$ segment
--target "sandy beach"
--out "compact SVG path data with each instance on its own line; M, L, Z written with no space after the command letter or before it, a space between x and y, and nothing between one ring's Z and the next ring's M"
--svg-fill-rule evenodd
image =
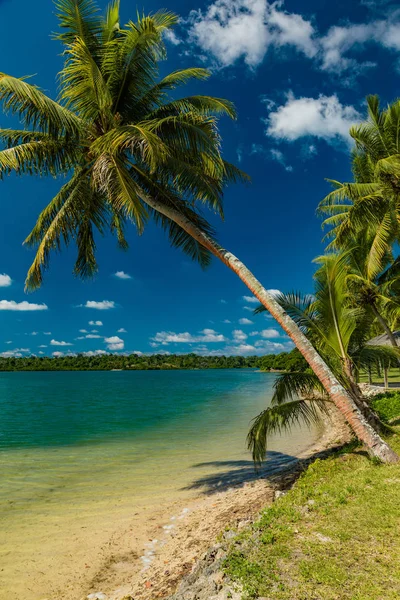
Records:
M131 528L119 536L114 536L102 554L103 562L94 576L86 579L86 589L82 580L80 595L74 597L104 600L121 600L127 596L139 600L149 600L155 598L163 598L173 593L182 577L191 571L207 549L226 528L239 529L253 519L263 507L273 502L276 491L289 487L308 460L348 439L348 431L339 414L332 410L332 420L321 433L319 439L298 456L299 461L281 471L268 471L250 478L248 472L241 483L238 479L230 485L222 477L212 490L188 501L180 501L146 516L146 520L134 521ZM73 597L60 594L59 599ZM126 546L132 547L130 553L126 553Z

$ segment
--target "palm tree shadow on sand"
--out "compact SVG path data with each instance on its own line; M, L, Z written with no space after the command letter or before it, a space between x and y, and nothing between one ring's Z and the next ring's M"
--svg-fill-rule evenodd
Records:
M266 461L257 469L252 460L224 461L215 461L199 463L192 465L193 469L208 467L216 467L217 471L194 480L191 484L183 488L183 490L201 490L204 495L210 495L233 488L241 487L245 484L259 480L265 480L272 484L281 480L283 474L291 474L294 478L312 462L318 459L326 458L335 452L339 451L343 446L336 446L334 448L317 452L305 459L300 459L291 455L275 451L268 451Z

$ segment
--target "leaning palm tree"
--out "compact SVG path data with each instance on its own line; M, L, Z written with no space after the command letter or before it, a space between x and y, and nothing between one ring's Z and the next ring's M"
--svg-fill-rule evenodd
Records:
M347 286L349 268L346 254L327 254L316 260L321 264L315 276L315 295L281 294L277 297L278 302L297 324L319 352L365 417L378 430L383 426L364 398L358 384L358 377L361 370L378 370L395 363L398 355L391 347L373 346L368 343L371 327L371 314L367 307L354 306L353 295ZM310 369L304 372L288 372L278 376L274 388L274 394L270 406L256 417L248 434L248 445L256 462L261 462L265 456L268 438L272 435L284 431L289 431L296 424L317 425L330 414L329 407L332 403L320 381ZM261 304L254 312L259 313L265 310Z
M178 19L169 12L160 12L120 27L118 0L111 3L104 18L99 17L93 0L58 0L56 4L62 32L57 37L64 46L65 63L60 75L60 95L56 102L25 80L0 73L0 100L6 110L18 115L24 127L23 131L1 130L0 137L8 148L0 152L0 172L2 176L14 171L18 174L67 175L68 180L41 214L26 243L38 248L27 278L26 286L29 291L40 286L52 251L74 240L78 250L75 273L80 276L89 276L96 272L94 229L104 233L108 228L116 235L120 246L126 249L125 226L129 220L141 234L150 217L168 233L171 242L206 267L213 254L235 272L289 334L353 429L374 455L387 462L397 461L399 457L367 422L351 398L294 322L240 260L217 244L212 227L200 212L201 204L223 216L222 195L226 182L248 179L242 172L222 158L218 128L218 116L236 117L233 105L225 100L208 96L172 97L169 92L190 80L201 80L209 76L207 70L195 68L176 71L159 80L158 63L166 55L162 36Z

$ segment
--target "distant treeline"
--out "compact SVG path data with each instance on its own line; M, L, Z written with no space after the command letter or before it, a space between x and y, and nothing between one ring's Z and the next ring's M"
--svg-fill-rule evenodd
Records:
M294 372L303 371L308 368L308 364L296 348L288 353L284 352L277 355L271 354L260 358L260 369L268 371L273 370Z
M61 371L68 370L85 371L118 369L127 370L164 370L187 369L221 369L244 368L259 368L265 370L275 369L284 370L295 370L294 366L303 360L296 349L293 352L276 355L270 355L262 357L254 356L247 357L237 356L200 356L195 354L175 355L139 355L135 354L127 355L115 355L111 354L94 356L80 355L57 357L42 357L0 358L0 371Z

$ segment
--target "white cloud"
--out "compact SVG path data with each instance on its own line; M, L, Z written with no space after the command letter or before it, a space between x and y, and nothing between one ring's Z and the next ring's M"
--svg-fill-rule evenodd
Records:
M107 310L115 308L115 301L104 300L102 301L87 301L84 307L99 310Z
M182 43L182 39L178 38L175 32L171 30L165 30L163 34L165 39L173 45L177 46L178 45Z
M38 347L40 348L47 348L47 345L43 344Z
M14 351L10 350L12 351L7 351L0 353L0 357L5 358L19 358L23 356L22 353Z
M259 302L259 300L254 296L245 296L247 295L243 296L243 300L248 303L258 304Z
M105 343L107 344L107 348L110 350L123 350L124 348L124 340L117 336L110 336L112 337L105 338Z
M61 357L65 356L64 355L64 353L60 351L56 351L52 353L52 356L56 358Z
M122 328L121 328L117 330L117 333L127 333L126 329Z
M85 334L89 332L85 329L80 329L79 331L80 333L84 333Z
M282 335L275 329L271 329L266 329L261 331L260 333L261 337L268 339L280 337Z
M311 136L326 140L328 142L334 142L340 140L350 143L349 128L361 118L355 107L342 105L336 95L328 96L321 95L317 98L309 98L305 97L295 98L293 94L289 93L285 104L277 107L275 111L270 113L267 122L267 136L280 140L293 141L306 136Z
M10 276L6 274L0 274L0 287L7 287L11 286L12 282L12 280Z
M113 275L119 279L123 280L127 280L132 279L131 275L128 274L123 271L118 271Z
M199 339L200 342L217 343L225 341L225 337L221 334L218 334L215 330L211 329L205 329L200 332L202 334L201 339Z
M87 340L88 339L100 339L103 337L101 336L96 334L90 333L85 336Z
M34 331L33 331L28 335L37 336L38 334L38 332Z
M244 305L243 310L245 310L252 313L254 312L254 308L253 308L249 306L245 306Z
M267 291L273 296L279 296L282 292L280 290L276 289L268 289Z
M245 343L241 343L237 345L231 345L227 346L221 350L220 354L229 355L234 356L239 355L257 354L257 350L253 345Z
M253 323L254 322L249 319L245 318L242 318L238 320L239 324L244 325L249 325Z
M313 57L317 53L317 48L313 38L314 31L313 26L300 15L280 10L281 3L270 3L265 0L216 0L205 10L197 10L191 11L188 21L190 27L189 32L189 41L198 45L202 51L211 54L218 64L225 67L232 65L241 58L251 68L257 67L263 60L270 47L279 48L285 46L292 46L309 57Z
M331 72L341 73L348 71L356 74L368 68L376 66L376 64L368 61L361 62L354 57L354 51L358 52L357 59L360 52L366 45L371 43L382 46L386 49L399 52L400 48L400 24L398 20L398 15L393 18L389 18L382 20L377 20L367 23L355 24L351 23L344 26L332 26L324 37L321 38L320 43L322 51L321 68ZM353 50L353 56L349 55Z
M282 151L278 149L274 148L273 148L271 149L270 150L270 155L271 159L277 162L282 165L284 169L288 172L292 172L293 171L293 167L292 166L287 164L286 159Z
M8 344L12 344L14 342L11 341L7 341L4 343Z
M26 301L19 302L4 300L0 300L0 310L9 311L39 311L48 310L48 306L45 304L40 304L30 303Z
M88 322L90 324L88 325L95 326L103 326L103 322L99 321L100 320L94 321L92 320Z
M246 335L242 330L233 330L232 333L233 340L236 342L241 342L245 341L248 337L247 333Z
M58 341L54 339L53 338L50 342L50 345L55 346L71 346L74 344L63 341Z
M221 299L220 302L223 304L227 304L227 301L225 299Z
M231 321L228 319L226 319L222 322L225 324L231 324Z
M23 356L23 354L31 353L29 348L15 348L15 349L0 353L0 357L7 358L19 358Z
M291 341L283 343L277 342L273 342L269 340L259 340L254 344L257 349L257 354L261 354L281 352L285 352L289 351L293 349L294 345Z
M88 357L104 355L109 354L104 350L97 350L93 351L89 351L80 353L81 354L84 356L88 356Z
M218 343L226 341L226 338L212 329L205 329L198 333L202 335L194 335L187 332L179 333L162 331L157 333L151 340L153 344L167 345L171 343Z
M390 51L400 52L400 24L398 11L394 11L386 18L331 27L326 34L321 35L310 21L301 15L284 10L282 0L271 2L267 0L214 0L206 9L192 10L187 20L182 22L188 27L188 41L191 46L196 45L221 68L231 66L242 59L252 70L262 63L270 49L280 50L284 48L291 47L303 54L319 68L328 72L358 74L368 68L375 66L374 62L360 60L360 52L369 44L378 45ZM172 43L182 42L172 33Z
M52 332L43 332L44 335L52 335Z

